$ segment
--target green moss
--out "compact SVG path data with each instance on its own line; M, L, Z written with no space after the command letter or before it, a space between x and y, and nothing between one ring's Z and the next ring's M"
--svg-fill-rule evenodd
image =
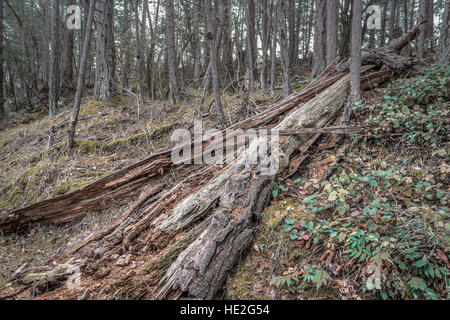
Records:
M28 181L25 182L33 184L40 176L43 170L47 168L49 163L41 162L35 165L30 164L26 167L25 172L25 179L26 177Z
M103 107L105 105L103 102L92 100L93 101L89 101L86 106L82 108L81 113L81 115L87 116L88 115L93 115L97 114L99 108Z
M3 200L1 201L0 202L0 208L8 208L12 206L12 204L7 200Z
M156 129L150 134L150 138L153 139L157 139L161 138L166 134L167 134L171 131L176 127L178 126L178 123L172 123L174 124L169 124L163 125L160 127Z
M102 148L102 144L96 141L88 140L83 140L79 142L79 146L81 150L81 152L87 154L91 154L95 152L97 150Z
M288 199L278 205L274 205L269 207L264 210L262 214L264 219L264 226L269 229L274 230L281 225L284 218L290 214L294 207L292 200Z
M227 289L227 295L229 299L234 300L241 300L250 299L252 295L252 290L251 286L254 281L253 277L254 275L254 270L250 270L245 264L242 264L237 270L230 278L230 285Z
M81 188L86 184L84 183L76 182L74 183L70 183L55 187L54 191L53 192L53 196L59 196L77 190Z
M110 100L111 103L119 106L123 106L126 105L126 101L121 95L117 95Z
M120 138L104 145L103 148L104 151L109 151L107 152L113 151L119 147L129 145L136 144L146 139L146 134L141 132L124 138Z

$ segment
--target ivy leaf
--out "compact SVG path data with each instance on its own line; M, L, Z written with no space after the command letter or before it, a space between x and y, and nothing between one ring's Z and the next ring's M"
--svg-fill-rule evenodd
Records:
M294 220L291 218L286 218L285 220L286 224L291 225L295 224L294 223Z
M369 181L369 185L372 187L377 187L378 185L378 181L373 179Z
M426 261L422 260L418 260L417 262L416 260L415 266L419 268L424 266L428 263Z

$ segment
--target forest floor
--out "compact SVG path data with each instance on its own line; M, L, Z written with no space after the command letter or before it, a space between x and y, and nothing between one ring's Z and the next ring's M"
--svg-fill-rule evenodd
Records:
M227 282L224 297L236 299L306 299L449 298L450 213L448 208L450 171L448 129L450 70L425 69L411 77L397 80L382 88L366 92L355 113L355 123L371 128L370 135L352 136L337 145L332 135L326 135L315 145L295 177L274 183L272 202L261 217L258 235L248 252ZM65 151L67 124L70 114L70 103L52 118L40 113L23 115L13 114L7 126L0 131L0 210L5 212L70 192L171 146L170 136L175 128L192 128L194 120L206 113L212 97L207 97L204 109L199 107L200 92L189 92L184 105L170 106L163 102L155 102L137 107L135 98L118 96L106 104L87 99L82 107L76 137L78 144L74 156L68 157ZM102 211L92 213L74 222L63 225L34 226L22 233L0 235L0 290L5 287L18 269L37 267L62 250L73 240L107 225L121 215L129 205L132 201ZM240 109L242 95L224 95L225 114L236 122L248 111ZM262 110L274 101L256 92L249 99ZM214 117L204 117L203 127L214 125Z
M76 137L77 146L73 156L67 156L66 148L67 124L71 114L71 105L64 106L55 117L48 117L46 108L41 112L25 114L11 114L7 123L0 124L0 208L0 212L5 212L68 193L85 186L113 172L133 164L157 152L169 149L174 144L170 140L171 133L178 128L192 129L194 120L201 118L204 114L211 113L212 117L203 117L203 126L207 127L215 125L214 107L211 107L212 96L206 96L204 106L200 107L201 91L187 92L183 105L169 105L164 101L142 103L138 108L135 97L119 95L106 103L96 101L87 96L81 108ZM118 203L110 209L92 213L75 222L61 225L37 225L23 233L2 235L0 230L0 290L4 287L15 271L22 266L29 268L37 267L43 264L52 256L62 251L71 241L107 225L119 217L134 200L130 198L128 203ZM222 96L226 114L237 122L244 117L246 111L240 107L242 98L239 94ZM273 100L268 96L263 96L256 93L250 96L250 100L260 108L270 105Z

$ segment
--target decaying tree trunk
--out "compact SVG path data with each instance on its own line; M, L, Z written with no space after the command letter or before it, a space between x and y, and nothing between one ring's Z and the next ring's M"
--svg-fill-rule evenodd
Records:
M43 223L54 222L59 223L71 221L93 210L100 210L112 206L113 200L122 201L140 193L144 185L161 183L173 185L168 172L176 169L177 177L185 177L189 170L184 166L174 166L170 158L171 150L152 155L146 159L103 178L81 189L56 198L40 202L25 208L19 209L6 214L0 215L0 230L6 231L19 229L27 226L31 223ZM301 92L297 93L270 107L260 114L247 119L229 128L230 129L247 129L265 126L294 108L299 104L306 102L320 93L342 77L349 69L349 62L338 65L333 64L313 83ZM388 48L374 49L362 52L362 65L376 64L392 70L403 70L413 63L412 58L402 57L397 53L418 35L420 24L412 29L409 34L391 42Z
M48 200L5 216L0 216L0 229L7 230L26 225L33 221L67 221L116 198L129 199L131 193L137 194L146 185L139 198L117 221L84 239L79 239L70 245L65 253L53 259L44 272L33 272L16 281L15 292L22 292L23 297L29 297L28 287L33 284L41 298L74 299L89 290L89 298L156 299L175 299L184 294L190 297L202 299L212 298L220 289L226 278L252 240L255 233L259 216L270 199L272 181L277 177L292 173L290 162L300 150L307 150L317 135L301 128L316 128L319 132L336 118L347 98L350 77L346 66L335 61L310 85L301 92L293 95L263 112L232 127L244 129L265 127L274 132L283 132L278 139L272 134L269 139L255 137L248 142L248 150L244 152L245 145L235 145L236 160L226 165L175 166L170 159L171 151L160 153L133 166L122 170L78 191L53 200ZM386 70L374 71L376 65L364 65L361 70L361 88L373 87L391 78L396 67L384 66ZM69 269L81 268L81 282L78 289L70 289L63 285ZM219 141L202 140L205 153L211 152ZM269 162L252 156L263 148L269 151ZM178 175L177 181L169 181L166 173L170 169ZM388 49L377 52L381 61L390 61L385 55ZM279 169L269 174L263 174L271 165ZM8 297L8 292L2 292L0 297ZM259 161L249 162L247 156Z

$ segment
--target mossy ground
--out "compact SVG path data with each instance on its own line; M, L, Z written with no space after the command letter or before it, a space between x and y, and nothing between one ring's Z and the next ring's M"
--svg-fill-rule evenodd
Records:
M165 150L174 144L170 140L171 133L178 128L191 129L195 119L201 119L213 96L206 96L204 108L200 106L201 91L187 90L184 103L173 107L165 101L157 101L141 104L138 112L135 99L119 95L106 102L95 101L88 95L82 104L75 139L77 143L73 157L66 154L66 142L67 126L71 113L72 100L67 99L66 104L53 118L47 115L47 109L30 114L20 114L10 113L8 121L0 124L0 212L4 213L43 200L60 196L83 187L110 173L137 162L156 152ZM22 234L14 234L0 235L0 289L6 284L11 274L26 262L29 268L41 265L51 256L62 249L70 239L84 233L104 226L124 211L126 206L96 213L68 225L60 226L36 226ZM225 112L231 116L239 106L240 102L238 95L224 95ZM217 122L213 111L210 116L203 119L203 127L213 126ZM262 100L266 98L254 93L251 98Z

